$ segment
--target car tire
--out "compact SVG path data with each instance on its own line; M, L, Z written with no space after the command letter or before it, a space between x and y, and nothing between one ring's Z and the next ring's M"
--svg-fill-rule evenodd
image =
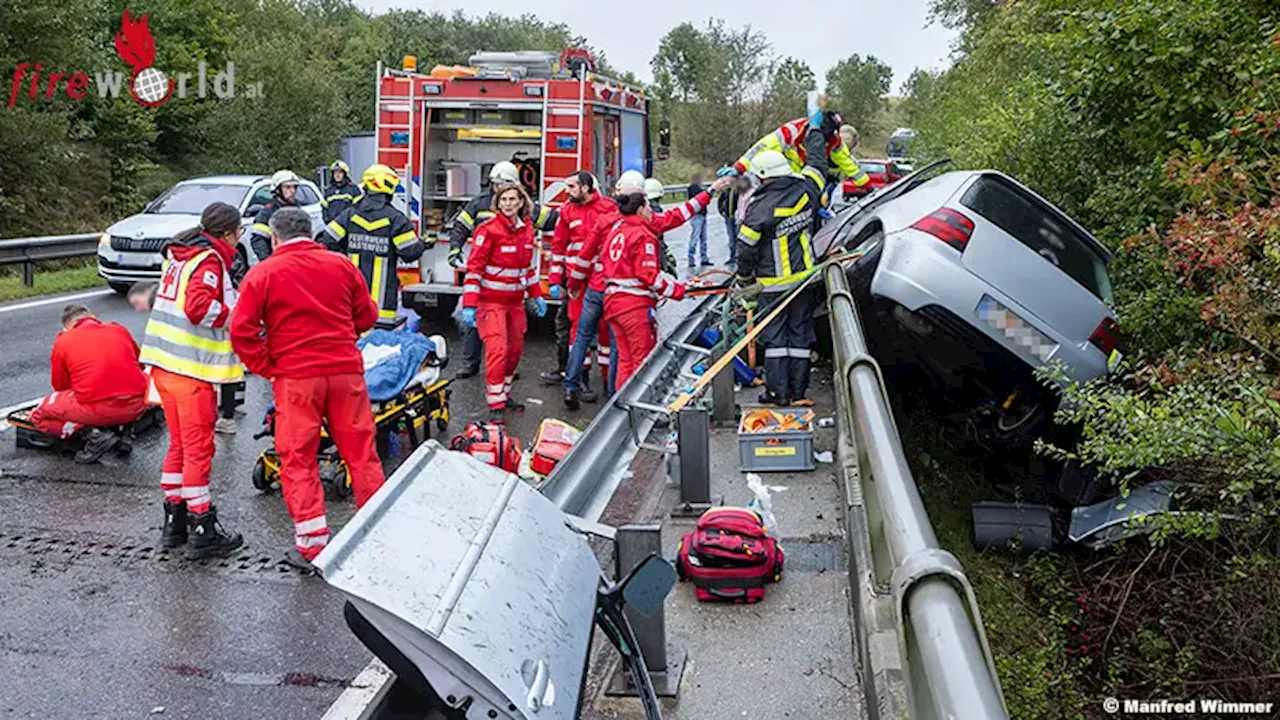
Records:
M114 293L120 296L125 296L133 286L133 283L123 282L108 282L108 285Z

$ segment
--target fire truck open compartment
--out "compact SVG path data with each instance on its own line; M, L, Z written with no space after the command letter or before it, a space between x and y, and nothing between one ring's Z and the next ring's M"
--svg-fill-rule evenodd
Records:
M470 57L470 66L436 67L430 73L379 67L375 141L378 160L398 171L402 181L394 200L422 233L441 237L441 242L426 253L417 268L401 268L404 304L422 312L439 307L452 309L454 301L442 302L440 297L461 295L462 276L447 264L447 232L465 203L486 189L491 166L503 160L514 161L533 200L555 208L567 200L564 179L581 168L593 173L606 193L621 173L632 168L650 176L652 170L646 97L639 90L596 74L592 59L584 51L571 49L563 52L481 52ZM544 241L542 262L545 279L550 242Z

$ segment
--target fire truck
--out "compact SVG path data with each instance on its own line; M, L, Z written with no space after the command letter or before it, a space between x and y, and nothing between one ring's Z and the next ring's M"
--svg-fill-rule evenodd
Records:
M403 305L424 314L453 309L462 291L463 273L448 265L448 229L466 202L484 191L492 164L505 160L515 163L531 198L553 208L566 202L565 178L582 168L592 173L606 192L623 171L635 169L649 176L652 168L647 99L641 90L597 74L593 58L583 49L568 49L560 53L533 51L475 53L467 66L437 66L428 73L418 72L414 57L406 57L401 68L378 67L377 112L375 141L377 161L396 169L402 179L393 200L422 234L438 237L440 242L423 256L417 267L401 267ZM543 236L539 264L544 283L549 270L550 236Z

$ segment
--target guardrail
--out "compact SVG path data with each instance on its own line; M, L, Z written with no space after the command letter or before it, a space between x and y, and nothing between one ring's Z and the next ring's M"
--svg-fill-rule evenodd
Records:
M864 686L874 718L902 716L901 701L909 703L908 717L923 720L958 717L997 720L1007 718L997 674L984 631L974 592L958 560L939 546L905 457L877 364L869 354L860 319L842 267L828 267L825 276L837 367L836 378L842 452L849 505L851 555L850 570L860 637Z
M29 287L34 286L35 263L42 261L91 255L95 255L100 233L73 235L21 238L0 240L0 265L23 264L23 284Z

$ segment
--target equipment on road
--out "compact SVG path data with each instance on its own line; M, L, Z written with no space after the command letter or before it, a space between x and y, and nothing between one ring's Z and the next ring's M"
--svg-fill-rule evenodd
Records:
M545 478L567 454L582 434L581 430L563 421L547 417L540 425L532 447L530 462L530 469L536 474Z
M698 601L725 601L740 604L751 604L764 599L767 584L781 581L786 554L775 539L769 536L760 514L745 508L717 507L706 511L698 520L694 530L683 537L678 546L677 570L681 579L692 581Z
M453 437L449 446L451 450L469 455L489 465L514 473L518 470L522 452L519 440L508 435L504 423L472 422L467 425L461 433Z
M95 428L87 426L66 439L40 432L31 420L31 414L36 407L36 402L13 411L7 416L7 423L15 429L15 445L20 448L47 450L63 453L77 453L82 449ZM119 440L113 449L117 456L125 457L131 453L134 441L138 435L161 425L163 420L163 413L159 405L149 405L140 418L132 423L102 428L119 436Z

